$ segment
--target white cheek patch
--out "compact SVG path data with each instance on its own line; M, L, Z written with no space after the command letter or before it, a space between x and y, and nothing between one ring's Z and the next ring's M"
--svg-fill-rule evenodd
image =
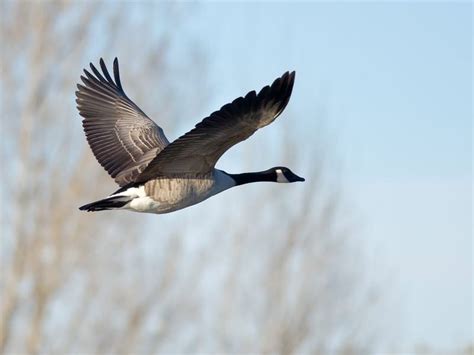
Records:
M276 169L277 180L275 180L279 183L289 183L289 180L286 178L281 169Z

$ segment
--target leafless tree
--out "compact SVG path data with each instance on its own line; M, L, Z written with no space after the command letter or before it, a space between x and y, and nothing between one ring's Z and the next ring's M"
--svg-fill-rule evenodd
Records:
M95 313L101 308L106 316L108 299L112 294L122 303L126 295L114 288L122 282L120 259L111 257L115 249L125 249L124 244L132 244L144 219L133 220L129 215L108 216L105 221L98 216L81 214L77 210L78 204L95 198L108 187L113 188L106 174L99 169L91 153L85 146L73 95L80 71L91 58L120 56L129 60L127 84L139 97L144 107L159 107L152 102L160 100L159 111L149 112L152 117L175 117L178 100L171 92L182 92L194 84L180 86L173 76L182 77L184 66L200 64L199 54L190 47L187 60L174 64L168 56L172 49L173 33L146 26L147 22L159 17L164 25L179 24L181 11L170 4L144 4L137 23L130 16L137 8L129 3L118 6L97 3L45 2L25 2L3 1L1 5L1 38L2 158L5 163L1 169L3 197L10 201L2 207L2 260L0 349L6 351L35 353L41 351L98 351L118 342L127 343L133 340L135 334L124 325L109 337L102 327L109 327L110 321ZM130 327L140 318L144 300L137 298L127 314ZM197 83L202 71L195 71L185 76ZM155 267L170 269L170 261L166 258ZM177 246L169 245L167 258L171 258ZM160 78L159 86L153 82L147 71ZM147 36L133 36L137 29L146 30ZM177 123L160 119L160 124L171 127ZM157 286L167 288L164 278ZM144 87L155 88L145 95ZM114 33L108 37L100 33Z
M127 71L122 71L123 81L134 100L167 130L174 130L180 117L187 117L199 107L203 95L192 101L204 84L202 56L194 46L186 46L186 55L173 55L174 47L184 39L175 32L186 13L183 8L167 3L119 4L88 2L24 2L2 1L1 6L1 95L2 161L1 300L0 349L5 353L98 353L216 352L239 353L274 352L279 353L350 354L370 351L372 330L368 325L373 296L364 283L363 267L351 236L354 230L344 211L342 193L337 184L328 184L323 172L327 168L320 158L302 162L291 135L285 139L286 160L310 166L308 182L295 194L283 193L276 185L260 189L248 186L246 195L229 192L233 202L226 210L195 208L162 218L128 213L83 214L77 211L78 204L95 199L113 186L105 172L100 169L85 144L73 96L80 69L92 59L102 55L109 61L116 55L127 62ZM180 105L180 98L185 96L187 105Z

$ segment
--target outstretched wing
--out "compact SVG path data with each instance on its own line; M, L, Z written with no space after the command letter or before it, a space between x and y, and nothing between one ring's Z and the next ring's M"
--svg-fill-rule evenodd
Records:
M169 143L161 128L154 122L133 102L127 96L122 87L119 74L118 61L116 57L113 64L113 71L115 82L111 77L102 58L100 63L102 75L91 62L90 67L93 74L84 69L85 76L80 76L84 85L77 84L76 101L79 112L83 118L83 127L89 144L97 160L120 186L133 182L155 156L165 148Z
M244 97L238 98L231 103L224 106L196 125L194 129L179 138L170 144L152 160L145 170L137 177L136 181L145 181L159 175L165 175L192 172L207 172L213 169L218 160L229 148L251 136L256 130L269 124L283 111L290 99L295 77L295 72L286 72L283 76L275 80L271 86L264 87L257 95L255 91L250 92Z

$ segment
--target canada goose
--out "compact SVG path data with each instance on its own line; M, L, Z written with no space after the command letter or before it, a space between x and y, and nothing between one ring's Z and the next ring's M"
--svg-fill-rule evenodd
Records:
M294 82L295 72L286 72L271 85L263 88L258 94L253 90L244 97L240 97L213 113L195 126L192 130L170 143L165 136L162 129L153 121L125 94L120 79L118 61L116 57L113 64L114 81L109 73L103 59L99 59L102 75L91 62L90 67L93 74L84 69L85 77L81 76L82 84L77 85L76 97L77 107L83 119L82 123L90 148L99 162L121 188L104 199L84 205L79 210L94 211L119 209L160 214L175 211L193 205L229 188L253 182L266 181L282 183L305 181L286 167L275 167L264 171L239 174L230 174L215 168L216 162L229 148L251 136L256 130L273 122L281 113L289 102Z

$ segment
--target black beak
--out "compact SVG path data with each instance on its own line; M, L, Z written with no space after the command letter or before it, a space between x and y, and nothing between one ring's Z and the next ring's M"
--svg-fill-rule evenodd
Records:
M304 182L305 180L304 178L300 177L293 173L292 174L293 176L291 178L293 183L294 182Z
M297 176L296 177L296 181L300 182L304 182L306 180L304 178Z

